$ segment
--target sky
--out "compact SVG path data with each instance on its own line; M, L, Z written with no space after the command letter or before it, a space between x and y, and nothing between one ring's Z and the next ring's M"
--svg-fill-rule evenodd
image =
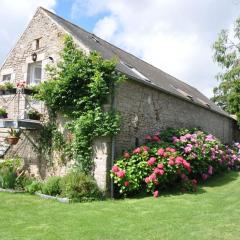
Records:
M228 29L232 27L235 19L240 15L240 0L124 0L20 0L0 0L0 64L2 64L8 53L11 50L31 19L38 6L42 6L48 9L104 39L133 54L177 78L195 87L209 97L213 95L212 91L214 86L218 84L215 77L221 69L213 61L213 51L211 47L213 43L222 29Z

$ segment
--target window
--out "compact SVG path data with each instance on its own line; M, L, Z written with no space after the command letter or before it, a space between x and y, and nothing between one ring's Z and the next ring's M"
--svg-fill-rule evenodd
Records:
M35 39L32 44L32 50L36 50L40 49L41 43L41 38L37 38L39 39Z
M144 75L137 70L137 69L130 65L122 61L120 61L124 66L130 69L130 70L141 78L148 82L151 82L151 80L149 79Z
M42 62L34 62L36 63L32 63L28 65L28 75L27 80L28 84L39 84L41 82L42 78Z
M5 76L4 74L2 80L5 81L10 81L11 79L11 74L6 74Z

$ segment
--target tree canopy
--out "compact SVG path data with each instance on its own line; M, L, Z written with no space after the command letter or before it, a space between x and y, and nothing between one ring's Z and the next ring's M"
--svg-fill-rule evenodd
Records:
M212 100L226 111L237 116L239 124L240 122L240 17L235 21L233 29L227 30L222 30L219 35L217 39L213 45L214 55L214 59L219 65L223 71L216 76L219 82L218 86L214 88L214 96Z

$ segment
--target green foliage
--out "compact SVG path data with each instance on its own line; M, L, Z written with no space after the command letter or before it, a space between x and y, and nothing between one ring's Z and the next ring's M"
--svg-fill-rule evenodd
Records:
M8 188L12 189L15 188L16 183L18 175L22 167L22 159L18 158L14 158L16 159L8 159L0 163L0 187L4 188Z
M74 170L76 171L72 171L68 174L62 178L61 183L62 196L70 198L73 201L79 202L96 200L102 198L102 194L97 185L94 179L90 176L78 170Z
M110 95L113 91L116 84L125 79L125 77L116 71L116 61L110 60L104 60L97 52L91 52L88 56L76 46L71 36L66 36L65 42L65 46L61 54L61 59L56 66L47 66L48 73L50 80L41 83L39 87L38 92L35 96L38 100L42 100L55 116L58 113L62 114L71 120L69 124L69 129L73 135L73 143L67 146L68 152L72 151L77 164L81 169L87 173L91 172L93 168L92 155L92 141L94 137L101 136L111 136L116 134L119 130L120 121L119 115L112 110L108 112L103 110L103 105L107 103L111 105ZM48 131L44 141L49 142L51 147L55 141L51 140L57 135L57 131ZM62 150L63 141L57 136L61 143L60 146Z
M59 195L61 192L60 185L61 177L55 176L51 177L49 177L46 182L45 181L42 185L42 193L45 194L55 196Z
M42 184L39 182L35 180L32 181L25 184L24 189L25 191L31 194L35 194L33 193L40 191L42 188Z
M10 136L14 137L19 138L22 132L20 129L16 129L10 128L9 132L8 130L9 136Z
M235 23L233 30L234 34L234 38L232 40L228 30L222 30L218 37L213 46L214 54L214 60L223 68L223 72L218 75L217 78L220 81L219 86L214 88L214 96L212 100L220 106L225 110L232 114L237 115L239 122L240 120L240 68L239 62L240 50L240 18L238 18Z
M7 113L6 109L2 108L0 108L0 115L3 116L7 115Z
M3 85L5 86L5 90L10 90L14 88L14 84L10 82L7 82Z
M36 120L40 120L40 119L42 115L42 114L38 112L38 111L34 109L29 109L31 110L27 111L27 116L28 114L29 119Z

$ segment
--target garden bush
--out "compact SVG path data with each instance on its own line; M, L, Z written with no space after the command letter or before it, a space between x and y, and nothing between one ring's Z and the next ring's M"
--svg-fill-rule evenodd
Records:
M145 190L148 192L152 192L155 197L159 196L159 191L170 186L174 186L185 191L196 191L198 182L206 180L213 175L225 171L239 168L240 158L239 153L240 144L236 144L231 148L221 143L217 138L212 135L196 129L169 129L161 133L157 133L153 136L149 135L145 136L146 144L129 151L125 151L122 157L117 160L111 171L111 176L121 195L127 195L136 193Z
M42 185L41 189L43 194L52 195L52 196L56 196L61 194L60 182L62 178L57 176L51 176L53 177L49 177L46 182L42 183Z
M18 178L19 173L20 173L23 166L22 163L23 163L21 158L14 158L12 159L8 159L0 163L0 187L3 188L7 188L14 189L16 185Z
M62 178L61 183L62 196L70 198L73 201L79 202L97 200L97 199L101 199L103 195L102 194L97 185L94 179L90 176L82 172L77 170L72 171Z
M38 181L34 180L25 185L24 190L29 193L31 194L35 194L34 193L42 190L42 183L41 183Z

